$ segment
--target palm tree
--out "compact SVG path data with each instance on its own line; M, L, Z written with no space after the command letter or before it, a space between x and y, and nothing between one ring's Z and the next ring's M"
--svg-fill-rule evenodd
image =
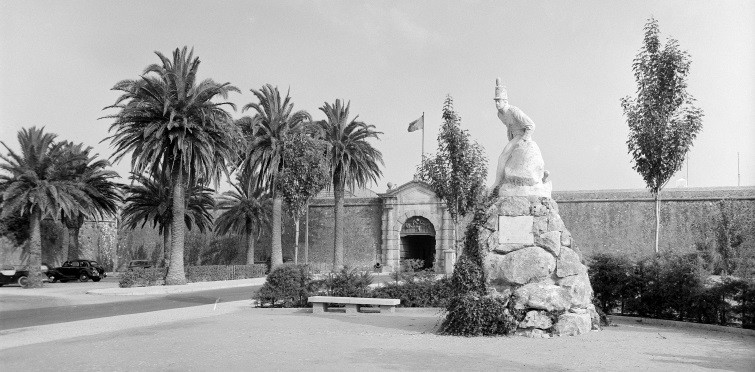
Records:
M227 105L235 110L235 105L226 101L217 103L212 100L217 97L227 99L229 92L241 92L229 83L219 84L210 79L197 83L196 76L200 61L185 47L174 51L172 61L157 51L161 63L148 66L139 80L125 80L116 84L113 89L124 92L111 108L119 109L119 113L105 117L115 119L109 130L116 132L109 138L115 149L113 157L117 162L126 155L131 155L131 171L138 174L163 172L171 181L172 190L171 249L171 259L165 284L185 284L184 261L184 225L180 222L185 217L185 191L201 179L217 183L222 173L226 171L226 161L234 162L233 139L236 129L229 114L222 106Z
M343 265L343 257L344 253L343 240L344 196L345 186L349 186L352 191L355 187L364 187L370 181L375 182L382 174L378 164L383 164L382 154L370 144L367 140L371 138L379 139L378 135L383 133L374 130L375 126L357 120L358 116L348 120L350 103L344 106L338 98L333 106L327 102L319 109L326 114L327 120L318 121L322 131L323 140L329 144L328 153L328 161L330 168L330 176L333 188L335 206L334 211L335 224L334 229L334 270L340 269Z
M73 215L87 209L89 201L80 181L69 177L69 168L74 158L62 156L62 144L54 142L56 135L51 133L44 133L44 128L39 129L33 127L19 131L17 136L21 150L18 154L10 149L5 143L0 141L8 152L7 156L0 155L3 162L0 166L0 182L4 191L2 197L2 217L7 217L16 213L30 216L29 229L30 233L29 258L29 287L41 287L41 238L40 225L43 218L50 216L54 217L62 214Z
M127 196L125 200L125 206L122 212L124 227L130 229L143 228L148 222L152 222L152 228L157 227L159 234L163 236L163 255L166 266L170 262L171 223L173 218L172 207L172 186L169 179L164 172L158 172L157 178L138 174L132 174L131 180L139 184L124 186ZM190 231L195 224L200 232L209 231L212 224L212 216L209 211L214 207L213 190L198 184L190 187L186 194L184 221L185 226Z
M237 183L233 184L234 190L223 192L216 207L224 212L216 219L215 230L218 234L225 235L231 233L245 236L247 244L246 264L254 264L255 241L258 237L262 226L269 224L269 206L267 202L269 198L265 190L256 187L256 181L242 174L237 177Z
M63 157L72 159L68 168L70 178L78 180L82 184L82 189L88 198L88 204L85 209L72 211L73 214L64 214L60 217L68 230L68 238L67 253L62 256L68 259L77 259L80 252L79 247L79 232L86 218L102 218L117 214L118 205L122 200L119 187L112 179L119 177L117 173L107 169L109 162L103 159L97 159L98 154L90 155L93 147L86 147L82 144L75 144L64 140L61 148Z
M258 187L269 190L273 202L272 217L272 239L271 266L275 266L283 263L282 253L281 234L282 197L276 189L277 177L283 166L283 145L286 134L295 129L304 123L311 121L311 117L306 111L299 111L293 112L293 104L288 93L283 100L277 88L267 83L261 90L251 90L257 99L259 103L250 103L243 107L242 112L252 108L257 112L248 122L252 127L250 131L247 127L245 133L252 133L247 153L242 165L243 171L252 174L258 174L256 183Z

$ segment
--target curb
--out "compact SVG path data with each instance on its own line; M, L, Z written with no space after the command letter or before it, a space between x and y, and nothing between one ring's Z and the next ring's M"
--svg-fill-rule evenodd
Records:
M266 277L260 278L256 278L224 281L202 282L189 283L185 285L155 286L123 288L109 288L89 290L85 294L96 295L129 296L152 295L161 295L209 290L262 285L266 282Z
M660 326L676 328L693 328L741 335L746 336L755 337L755 330L731 327L709 324L698 323L678 321L650 318L613 315L608 315L611 320L617 324L648 325Z

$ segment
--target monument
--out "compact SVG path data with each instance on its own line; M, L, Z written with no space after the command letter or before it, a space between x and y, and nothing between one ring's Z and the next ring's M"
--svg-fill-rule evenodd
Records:
M498 195L486 212L486 222L478 230L478 239L488 286L494 291L494 295L510 296L515 303L515 308L524 311L526 315L519 325L518 333L533 337L553 335L575 335L599 328L599 318L591 301L593 293L586 267L581 261L581 253L573 243L571 235L559 215L558 205L551 197L552 186L539 148L532 138L535 124L520 108L509 105L506 91L498 77L495 89L495 101L499 118L507 128L508 142L499 157L494 188Z

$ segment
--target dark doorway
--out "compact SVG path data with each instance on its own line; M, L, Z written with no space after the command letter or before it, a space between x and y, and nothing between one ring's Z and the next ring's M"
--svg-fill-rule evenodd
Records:
M420 216L415 216L406 220L401 229L401 259L418 259L424 262L422 269L432 269L435 257L435 246L436 242L435 237L435 229L432 223L424 217Z
M423 269L432 269L435 257L435 237L428 235L408 235L401 238L404 254L402 259L417 259L425 261Z

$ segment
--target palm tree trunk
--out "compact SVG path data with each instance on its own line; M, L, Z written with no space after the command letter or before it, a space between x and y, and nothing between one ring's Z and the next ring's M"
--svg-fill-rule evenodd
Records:
M184 269L184 235L185 191L182 174L180 167L175 173L173 179L172 221L171 222L171 255L170 262L165 280L165 285L181 285L186 284L186 279Z
M255 262L255 237L252 231L248 231L246 239L247 239L247 256L246 261L247 265L253 265Z
M40 270L41 260L41 248L42 250L40 224L41 226L41 211L36 207L34 207L30 217L30 235L29 252L28 269L29 275L28 288L38 288L42 287L41 268Z
M334 185L334 203L335 201L334 214L334 261L333 270L336 271L340 270L344 264L344 245L343 240L344 228L343 224L344 212L344 185Z
M171 226L167 226L164 228L163 237L163 267L168 267L170 263L171 243Z
M659 193L655 193L655 223L656 221L655 228L655 243L654 247L655 249L655 253L658 254L659 252L659 248L660 226L660 200Z
M298 264L299 239L300 231L300 219L297 214L295 218L295 236L294 257L294 264Z
M76 235L73 228L67 228L67 233L68 237L67 239L68 245L67 249L66 260L74 260L78 258L78 252L76 246L74 242L76 239Z
M62 234L61 241L61 250L58 256L55 260L54 265L61 266L64 261L68 260L68 257L70 249L69 244L70 246L70 230L66 226L66 231ZM57 262L59 257L60 261L61 262Z
M283 263L282 250L282 231L281 227L282 209L282 198L277 196L273 198L272 224L271 261L271 269Z
M69 256L69 260L73 260L81 258L80 245L79 246L80 227L75 227L69 230L70 235L69 240L69 250L68 252ZM90 258L94 260L94 257Z

